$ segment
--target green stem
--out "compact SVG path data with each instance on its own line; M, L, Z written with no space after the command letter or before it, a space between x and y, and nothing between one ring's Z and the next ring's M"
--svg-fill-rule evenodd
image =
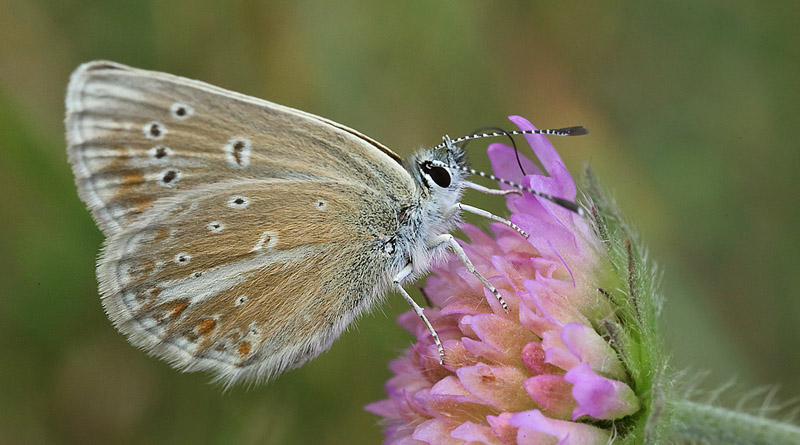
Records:
M686 401L673 401L672 404L676 435L685 439L704 441L710 443L717 443L751 445L755 444L776 445L793 445L800 444L800 427L793 425L747 414L732 411L717 407Z

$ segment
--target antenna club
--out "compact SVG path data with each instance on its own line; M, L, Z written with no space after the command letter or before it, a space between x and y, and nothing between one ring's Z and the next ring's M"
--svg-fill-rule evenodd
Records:
M582 126L572 126L574 127L569 127L557 130L563 132L563 136L574 136L585 135L589 133L589 131L586 127Z

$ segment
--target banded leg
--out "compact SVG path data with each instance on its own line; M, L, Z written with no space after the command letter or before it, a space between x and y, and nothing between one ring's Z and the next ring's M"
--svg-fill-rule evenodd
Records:
M458 203L454 206L461 210L499 222L513 229L519 233L527 239L530 236L519 227L515 224L508 220L500 217L489 212L485 210L461 203Z
M507 314L509 309L503 298L495 286L494 286L481 274L477 271L472 263L467 256L463 249L452 235L448 234L442 234L444 235L437 236L429 246L432 249L445 244L453 250L453 251L466 267L468 271L477 277L495 296Z
M522 195L522 191L514 189L514 190L491 189L481 185L467 181L465 184L466 187L477 191L485 194L494 195L502 195L515 194Z
M413 265L408 264L394 277L393 282L398 290L415 312L422 320L425 325L430 332L438 350L439 356L439 363L443 365L445 353L443 346L436 331L430 322L424 314L423 310L411 297L402 286L401 282L413 272Z

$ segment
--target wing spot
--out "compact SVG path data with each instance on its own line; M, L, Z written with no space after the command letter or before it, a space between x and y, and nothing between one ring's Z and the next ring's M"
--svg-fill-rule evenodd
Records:
M155 140L159 140L163 138L167 132L167 130L161 122L153 121L146 124L145 125L143 130L145 135L148 139Z
M252 347L250 343L246 341L244 341L239 344L238 351L239 355L243 358L250 354Z
M169 157L173 154L171 148L163 145L156 145L149 150L149 154L150 158L156 161L163 161Z
M181 177L181 171L174 169L169 169L161 172L161 178L160 185L168 188L173 187L180 181Z
M278 241L278 237L277 233L270 231L264 231L261 235L251 251L259 251L265 248L269 249L274 247Z
M317 210L322 211L326 210L327 206L326 200L320 199L316 201L314 205Z
M228 141L224 148L226 159L231 166L235 168L244 168L248 166L250 161L250 156L252 143L249 139L240 137L234 137Z
M240 296L236 299L235 304L235 306L240 306L247 302L248 301L248 297L244 296Z
M170 109L171 114L174 118L182 120L188 118L194 114L194 110L191 106L181 103L173 103Z
M250 201L247 197L243 196L234 196L228 199L228 206L235 209L241 209L245 208L249 205Z
M197 332L199 336L205 336L211 333L215 329L216 325L216 321L212 318L206 318L200 322L197 326Z
M110 212L118 211L126 212L125 208L142 212L151 206L154 200L151 196L138 194L136 188L145 182L145 173L140 169L131 167L131 155L121 153L117 156L113 157L111 162L104 171L111 172L118 177L118 183L120 186L109 200L116 203L111 205Z
M239 340L242 336L239 330L235 329L230 331L226 334L226 338L230 339L231 342L235 342Z
M225 229L225 225L218 221L211 221L207 226L207 227L210 231L214 233L218 233Z
M190 305L188 300L184 299L180 300L174 302L174 303L170 309L168 317L170 320L174 320L178 318Z
M189 263L191 258L191 256L186 253L180 253L175 256L174 262L179 265L185 265Z
M205 318L196 325L191 329L185 331L184 336L191 342L195 342L201 337L207 336L212 333L215 328L216 328L217 322L214 318Z

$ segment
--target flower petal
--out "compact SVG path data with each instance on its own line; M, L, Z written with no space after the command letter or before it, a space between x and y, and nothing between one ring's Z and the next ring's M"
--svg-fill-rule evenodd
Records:
M412 438L431 445L462 445L462 441L451 436L451 432L458 426L458 423L450 421L438 419L432 419L424 422L415 428Z
M511 413L502 413L497 416L487 416L486 420L494 433L496 437L500 438L503 443L506 444L514 443L516 439L517 427L511 425L510 420L514 414Z
M537 274L536 280L525 280L525 288L529 291L521 297L532 309L536 309L537 313L551 321L554 325L561 326L571 322L580 322L583 324L590 324L586 318L572 305L574 298L566 297L571 294L572 286L566 285L558 280L549 280Z
M430 383L427 379L424 374L414 362L408 358L404 357L390 362L389 367L395 374L387 383L387 392L394 395L399 393L399 391L408 391L415 392L422 389L430 388Z
M524 328L519 324L495 314L483 314L469 318L469 324L472 330L480 340L480 342L467 338L462 339L468 351L495 361L508 364L518 363L521 359L522 348L529 342L534 340L535 336L528 330Z
M550 364L545 361L545 353L541 343L537 341L532 341L524 346L521 355L522 360L530 375L553 374L558 373L561 369Z
M488 445L502 445L503 442L494 434L491 427L467 421L456 428L452 431L451 436L454 438L463 440L470 444L477 443Z
M588 363L594 371L606 376L618 379L624 378L625 374L624 367L611 346L593 329L583 324L574 322L566 325L561 329L561 339L566 348L578 357L579 361Z
M530 308L528 304L519 304L519 314L520 324L534 333L541 338L545 332L557 329L557 325L552 320L539 315ZM536 307L532 303L531 306Z
M565 371L570 369L581 362L576 355L564 347L559 331L553 330L544 333L542 337L542 346L545 352L545 362L558 367Z
M571 414L576 407L576 403L572 396L572 385L564 379L564 376L559 374L550 374L548 375L537 375L528 379L524 383L525 389L534 401L538 404L541 411L550 417L561 419L569 419Z
M564 163L553 146L544 135L526 135L525 138L528 142L536 156L542 164L549 176L555 179L562 189L564 194L559 196L565 199L574 200L576 194L575 183L568 171L566 169ZM519 116L509 116L509 119L521 130L537 130L534 126L524 118Z
M501 411L518 411L531 408L535 406L523 388L523 383L526 377L526 373L517 367L509 366L491 366L481 363L474 366L460 368L457 372L458 377L466 388L474 395L489 405Z
M572 415L573 420L585 415L604 420L617 419L637 412L640 407L638 399L629 386L624 383L597 375L591 368L588 363L582 363L566 373L565 380L573 384L573 397L578 404Z
M535 444L548 443L548 438L556 438L559 445L578 445L607 444L610 438L610 432L591 425L547 418L538 409L514 414L509 423L518 427L517 444Z
M425 410L428 415L438 419L442 419L450 421L461 422L471 420L479 421L483 419L494 412L490 407L470 396L437 395L420 391L415 395L415 399Z
M364 409L370 412L384 417L391 418L395 419L400 418L400 412L398 408L393 399L387 399L371 403L365 406Z
M541 175L542 173L539 167L537 166L524 155L519 152L519 164L517 158L518 152L511 146L501 143L491 143L487 149L487 153L491 163L494 174L499 177L519 184L522 182L524 175L520 168L520 162L522 167L527 175ZM504 185L501 182L501 187L509 187Z

